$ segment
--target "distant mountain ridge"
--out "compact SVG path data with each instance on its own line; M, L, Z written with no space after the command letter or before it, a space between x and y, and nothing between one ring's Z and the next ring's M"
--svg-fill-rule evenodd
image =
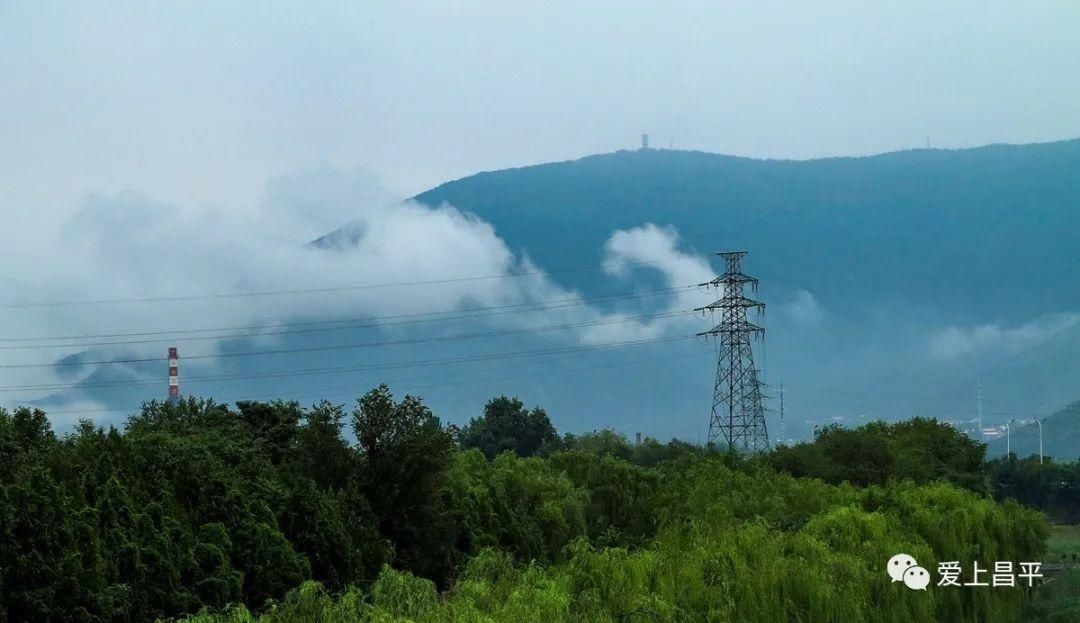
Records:
M490 221L507 240L547 265L600 259L600 246L612 230L652 222L675 225L688 244L703 252L735 247L749 249L760 276L779 285L808 280L832 293L850 286L874 290L876 295L896 293L900 282L880 289L882 259L913 279L937 281L899 289L903 294L935 296L943 303L964 307L991 300L993 307L1019 319L1039 308L1080 309L1080 283L1075 280L1062 291L1029 290L1020 306L1015 295L990 284L1038 278L1028 270L1037 264L1053 278L1076 274L1080 258L1071 240L1080 230L1080 139L1033 145L998 145L962 150L910 150L873 156L802 160L760 160L708 153L650 149L589 156L576 160L482 173L444 184L418 195L415 200L434 206L446 202ZM812 272L796 280L787 268L794 263ZM1025 264L1023 254L1038 254Z
M1002 411L1045 412L1057 409L1079 396L1080 363L1075 346L1080 343L1078 326L1050 334L1043 319L1080 314L1080 139L1041 144L988 146L968 149L918 149L871 156L799 160L762 160L700 152L654 149L615 152L566 161L481 173L442 184L414 198L431 206L447 203L490 222L508 244L546 269L600 264L604 243L614 231L650 223L677 228L684 249L704 253L735 248L747 250L746 270L761 279L761 296L775 312L763 321L770 334L767 377L774 384L781 374L789 391L790 426L808 430L812 423L919 414L962 422L974 418L976 377L994 383L987 397ZM800 291L809 292L825 311L820 326L803 326L781 312ZM558 275L560 282L588 293L610 290L610 278L597 271ZM657 401L680 411L702 408L679 397L676 387L658 386ZM945 329L952 328L953 354L937 356L931 342ZM358 235L343 228L316 241L326 246L347 245Z
M1080 400L1077 400L1059 411L1043 418L1043 455L1060 460L1080 460ZM989 442L991 455L1004 454L1010 445L1012 453L1021 458L1039 454L1039 429L1029 416L1018 414L1012 426L1011 439L1007 441L1004 436Z

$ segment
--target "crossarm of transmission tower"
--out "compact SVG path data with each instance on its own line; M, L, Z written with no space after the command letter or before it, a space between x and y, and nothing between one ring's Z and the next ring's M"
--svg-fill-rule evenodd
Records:
M711 329L697 334L698 336L709 335L733 335L742 334L758 336L764 334L764 328L744 320L736 320L719 323Z
M734 295L722 298L710 304L694 310L694 311L713 310L725 308L733 308L737 307L747 309L756 308L759 312L763 313L766 305L762 302L746 297L741 294Z

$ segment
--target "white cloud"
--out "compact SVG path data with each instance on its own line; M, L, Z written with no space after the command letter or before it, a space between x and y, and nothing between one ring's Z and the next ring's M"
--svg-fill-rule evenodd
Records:
M812 294L806 290L801 289L795 292L794 298L781 307L782 314L791 319L799 323L809 325L816 324L822 321L825 315L825 310Z
M679 233L672 227L661 227L651 223L631 229L615 231L605 244L604 268L610 274L626 281L637 271L660 271L665 287L675 288L709 281L716 276L705 257L679 250ZM703 325L702 320L693 316L679 315L593 327L582 332L585 343L654 338L675 331L701 331ZM694 287L675 291L659 314L683 312L710 303L718 294L704 293Z
M636 268L645 268L652 267L662 272L673 281L680 283L698 283L708 281L715 276L712 269L703 257L682 252L678 249L679 241L678 233L674 227L660 227L652 223L626 230L616 230L605 244L605 269L612 275L625 278Z
M306 319L385 316L468 307L579 299L581 295L554 282L527 258L516 256L489 223L447 205L433 208L411 202L396 202L366 180L324 171L285 178L270 185L267 200L255 211L169 205L133 193L89 196L74 215L52 229L36 226L14 236L19 252L0 268L0 296L1 338L141 332L271 324ZM706 281L713 275L705 259L680 251L676 231L648 225L614 233L605 247L605 269L620 280L629 281L635 270L658 270L670 286ZM700 329L700 319L672 318L621 321L640 312L608 312L585 304L537 312L491 317L490 325L524 327L583 322L606 323L582 328L576 333L549 333L553 338L591 344L656 337L677 328ZM48 363L79 355L91 360L161 355L163 343L81 347L0 351L0 366ZM442 280L446 283L386 288L359 288L304 295L177 300L168 302L10 307L36 302L160 298L246 291L272 291ZM4 370L4 385L73 383L82 378L70 368L14 368ZM329 249L301 244L348 216L351 220L340 234L352 243ZM660 299L663 312L693 308L710 301L693 288ZM0 393L0 404L38 399L53 392ZM192 345L185 353L215 354L222 344L209 340ZM516 278L459 280L463 277L491 276L530 273Z
M1080 323L1080 314L1053 314L1044 316L1012 328L1003 327L998 323L985 324L969 327L949 327L939 331L930 338L929 348L931 355L938 359L947 360L974 353L992 350L1018 350L1043 341Z

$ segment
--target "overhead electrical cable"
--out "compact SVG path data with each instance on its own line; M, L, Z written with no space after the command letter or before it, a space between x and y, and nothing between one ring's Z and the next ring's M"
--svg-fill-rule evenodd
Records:
M661 343L692 339L696 335L689 334L676 336L623 341L603 344L496 353L457 357L385 363L287 370L259 373L244 373L221 375L187 376L184 382L211 381L228 381L319 374L328 374L369 370L420 367L431 365L452 365L477 361L486 361L525 356L529 357L568 352L583 352L640 345ZM99 387L148 385L161 384L161 379L59 384L15 385L0 386L0 392L23 391L39 391Z
M438 279L310 288L230 292L170 296L44 301L1 304L0 309L12 309L114 304L145 303L271 296L320 293L416 286L427 286L451 283L518 278L531 276L602 270L606 270L608 266L648 265L660 263L665 260L640 260L549 270L536 270L505 273L494 275L468 276Z
M273 400L279 398L323 398L335 392L352 391L356 389L355 385L339 385L337 386L306 390L302 392L281 392L270 395L253 396L249 395L238 398L222 399L218 402L224 404L252 400ZM545 371L544 375L556 375L600 369L621 367L700 356L700 353L680 353L680 354L638 359L629 361L608 363L570 368L561 368ZM535 373L529 373L450 381L430 384L404 386L404 392L435 387L458 386L523 378L535 378ZM49 415L131 412L131 409L69 409L53 410L42 408ZM433 375L383 381L392 386L396 384L442 377Z
M562 324L443 336L435 336L343 344L285 348L255 351L232 352L197 355L185 355L184 360L195 360L216 359L341 350L411 344L417 344L514 335L616 324L645 319L652 320L693 314L693 310L685 310L633 316L621 316L615 318ZM0 369L46 368L158 362L161 357L137 357L133 358L95 360L85 361L76 360L45 363L10 364L0 365Z
M684 290L694 286L679 286L647 291L634 291L595 296L557 299L547 302L533 302L450 310L317 321L305 321L258 325L239 325L228 327L152 331L40 337L0 338L0 343L18 343L18 345L0 345L0 350L30 350L42 348L72 348L172 342L183 336L184 341L216 340L369 328L482 318L513 313L566 309L591 304L645 298ZM27 342L40 342L56 340L84 340L127 337L146 338L152 336L164 336L160 338L50 344L23 344ZM221 335L205 335L185 336L194 333L219 333L237 331L249 331L245 333L225 333ZM458 314L449 317L443 314Z

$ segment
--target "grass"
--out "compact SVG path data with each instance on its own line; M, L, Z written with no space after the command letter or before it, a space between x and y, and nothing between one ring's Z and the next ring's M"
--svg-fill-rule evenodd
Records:
M1040 588L1021 620L1026 623L1074 623L1080 620L1080 566L1068 570L1055 580ZM1051 525L1051 534L1047 543L1047 552L1043 561L1048 564L1059 563L1080 564L1080 525Z
M1051 525L1051 535L1047 543L1048 547L1045 562L1049 563L1066 562L1080 562L1080 525Z

